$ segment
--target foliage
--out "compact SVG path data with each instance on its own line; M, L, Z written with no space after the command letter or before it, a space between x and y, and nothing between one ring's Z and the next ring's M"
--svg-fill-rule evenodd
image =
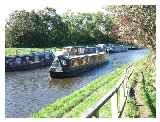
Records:
M112 6L106 7L106 10L112 13L114 19L113 20L115 25L117 26L118 30L116 34L122 42L134 43L138 45L139 46L151 47L152 48L155 50L156 46L156 6L154 5L142 5L144 6L138 5L132 5L124 6L126 5L123 5L119 6Z
M51 47L54 43L54 46L59 46L59 41L65 39L65 35L64 35L67 30L65 23L63 23L60 16L56 14L56 13L55 9L49 8L45 8L44 10L40 10L36 12L33 10L30 12L24 11L26 10L17 11L13 12L10 16L6 23L5 30L6 43L6 47L29 47L37 47L35 48L42 47Z
M155 51L156 45L155 37L156 27L155 21L156 19L156 6L152 5L142 5L144 6L136 5L129 5L125 6L109 6L105 8L107 12L112 14L110 15L102 12L92 13L75 13L68 11L61 16L57 14L55 9L51 8L46 8L42 10L27 12L26 10L16 11L10 14L5 26L6 47L56 47L60 47L68 45L91 45L99 43L119 43L119 39L123 43L135 44L140 47L152 47Z
M127 99L127 103L125 107L125 112L124 110L125 117L134 118L138 118L139 116L139 110L137 105L136 107L136 102L133 98L130 97Z
M70 39L72 43L76 45L81 44L81 45L88 44L102 43L106 43L109 41L114 41L114 37L113 39L110 34L112 27L112 21L109 16L103 15L105 14L100 12L94 13L77 13L77 14L70 11L64 13L63 18L64 22L68 24L69 32L69 41Z
M154 63L152 57L155 54L151 54L145 61L143 64L145 71L143 71L143 74L142 78L143 76L141 83L141 88L142 90L140 92L145 103L149 110L149 117L156 117L156 87L155 82L156 74L155 70L156 72L155 67L155 61L154 59Z
M43 10L37 10L39 11L32 10L31 12L25 11L27 10L15 11L10 14L9 18L7 19L5 27L6 47L15 47L15 48L19 47L23 48L23 47L27 48L34 47L60 47L68 45L91 45L99 43L105 43L114 42L116 41L116 37L111 34L112 25L112 21L110 17L101 12L93 13L74 13L70 11L67 12L62 15L61 16L57 14L55 9L51 8L46 8Z

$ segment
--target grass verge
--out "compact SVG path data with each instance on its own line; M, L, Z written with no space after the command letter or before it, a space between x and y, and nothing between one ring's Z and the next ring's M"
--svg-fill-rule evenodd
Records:
M141 98L140 99L144 101L144 105L148 112L147 114L149 114L148 117L156 117L156 96L155 79L155 55L152 51L151 54L147 57L146 58L141 60L137 62L133 65L134 67L134 74L132 76L130 81L129 82L130 86L135 87L133 84L135 84L136 80L139 84L139 88L140 87L138 92L139 92ZM127 101L126 108L125 106L124 116L127 117L134 117L132 118L140 117L140 111L137 106L136 103L135 99L133 97L129 97L129 99Z
M81 117L82 113L88 109L90 107L97 101L102 97L109 91L111 90L113 86L117 83L118 79L122 76L124 70L127 66L125 65L111 73L107 75L102 76L99 78L93 81L89 84L81 89L76 91L70 95L58 100L55 102L50 104L43 108L38 112L33 114L32 117L37 118L45 118L58 117L56 118L65 117ZM134 70L134 72L129 81L129 86L131 87L135 87L135 83L136 81L140 81L141 87L140 93L143 100L144 98L145 104L148 108L149 112L149 117L155 117L156 111L156 99L155 78L155 67L154 63L151 63L150 57L148 57L138 61L133 64ZM134 118L139 117L139 110L136 104L134 97L128 97L124 112L125 116L125 117ZM99 117L110 117L112 116L111 111L111 102L109 101L100 109L99 113ZM143 79L141 72L143 72Z
M70 95L65 97L61 99L59 99L55 102L43 108L38 113L34 113L32 117L39 118L58 117L80 117L83 112L92 105L104 95L110 90L111 90L113 86L117 83L118 79L120 78L124 71L124 70L127 66L126 65L122 67L107 75L102 76L99 78L95 80L86 86L77 91L76 91ZM102 113L104 113L103 108L101 109ZM108 106L107 108L109 108Z

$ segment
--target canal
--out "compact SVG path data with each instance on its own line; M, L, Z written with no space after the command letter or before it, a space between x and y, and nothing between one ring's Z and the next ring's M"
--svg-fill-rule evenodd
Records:
M106 73L108 73L112 71L116 68L124 64L129 63L130 63L144 57L147 54L148 50L146 49L143 49L139 50L130 50L126 52L110 54L109 59L109 63L104 65L103 66L89 72L85 73L78 77L61 79L50 79L48 72L48 67L34 70L27 71L13 72L7 72L5 77L5 111L6 117L18 118L21 117L29 117L33 114L31 113L37 112L43 107L50 103L52 103L56 100L70 94L74 91L79 89L85 86L98 77Z

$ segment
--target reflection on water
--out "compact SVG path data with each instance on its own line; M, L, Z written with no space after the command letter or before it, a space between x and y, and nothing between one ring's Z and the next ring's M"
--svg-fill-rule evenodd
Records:
M17 72L10 72L6 73L5 87L6 91L5 90L6 98L5 96L6 102L5 108L6 112L6 117L27 117L31 116L31 114L38 111L43 107L50 103L54 102L56 99L61 98L67 95L68 95L74 91L79 89L86 85L96 78L106 73L110 72L116 68L124 64L133 62L134 61L143 57L149 51L145 49L143 50L137 50L120 53L111 54L109 57L109 63L104 65L89 72L83 74L78 77L69 78L61 79L50 79L48 72L48 67L34 70Z

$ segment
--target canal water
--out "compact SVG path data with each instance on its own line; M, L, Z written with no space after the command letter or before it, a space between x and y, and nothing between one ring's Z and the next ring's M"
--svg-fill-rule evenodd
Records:
M5 111L6 117L18 118L25 117L31 117L32 113L37 112L42 108L47 105L47 104L52 103L56 100L70 94L76 90L77 90L85 86L98 77L106 73L112 72L115 68L119 67L124 64L133 62L134 61L144 57L147 54L148 50L146 49L142 49L140 50L130 50L126 52L110 54L109 59L109 63L95 69L89 72L85 73L78 77L61 79L50 79L48 72L49 67L38 69L28 71L12 72L8 72L6 73L5 84Z

